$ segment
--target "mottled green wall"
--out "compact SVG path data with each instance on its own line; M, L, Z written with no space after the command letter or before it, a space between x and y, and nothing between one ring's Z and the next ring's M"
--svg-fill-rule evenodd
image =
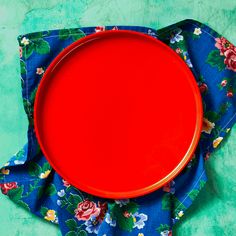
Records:
M21 98L18 58L18 49L16 40L17 34L35 31L67 27L122 24L127 25L137 25L150 26L154 28L160 28L187 18L192 18L207 24L236 44L236 0L230 0L150 0L46 0L0 0L0 167L4 164L12 154L18 151L26 141L27 120L23 110ZM208 163L207 167L210 178L205 189L201 192L200 196L185 216L183 221L178 224L174 231L176 235L187 236L219 236L231 236L236 235L236 142L236 126L235 126L226 145L216 152ZM32 236L47 235L51 236L60 235L58 228L35 217L15 205L5 197L0 194L0 236Z

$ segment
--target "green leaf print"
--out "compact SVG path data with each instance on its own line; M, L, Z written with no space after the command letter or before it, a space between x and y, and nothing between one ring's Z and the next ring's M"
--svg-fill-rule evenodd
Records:
M130 215L129 217L125 217L124 214L126 210L127 209L123 207L125 206L120 207L120 206L116 204L112 204L112 206L110 206L111 214L112 218L114 218L117 222L118 226L123 230L128 231L132 231L134 224L133 217Z
M59 30L59 39L61 40L65 40L69 38L70 37L70 33L69 29L61 29L63 30Z
M228 102L221 104L219 112L219 115L222 115L226 113L228 109L228 108L232 105Z
M206 181L202 180L201 179L199 186L200 191L205 185L206 183Z
M27 203L24 202L20 200L16 202L18 203L17 204L24 208L28 211L30 211L30 209Z
M156 229L160 234L162 232L170 229L170 226L166 224L162 224Z
M188 193L189 198L193 201L194 200L195 200L199 193L199 191L200 190L194 189Z
M69 204L68 205L66 209L71 215L75 215L75 212L74 212L76 208L76 207L73 206L75 205Z
M127 211L128 212L133 214L134 213L138 211L139 207L137 203L133 202L130 202L128 203L122 207L123 212Z
M64 236L78 236L78 234L74 231L70 231Z
M36 87L30 94L30 95L29 99L32 104L34 103L35 98L37 91L38 87Z
M77 223L74 219L70 219L65 222L68 228L73 231L74 229L75 231L77 227Z
M134 224L133 217L125 218L127 217L121 216L116 219L118 224L121 229L127 231L131 232L133 228Z
M15 159L18 159L16 160L23 158L25 154L25 150L23 149L22 149L15 154Z
M49 209L45 207L41 207L40 212L41 215L44 216L47 214L48 210Z
M26 58L24 59L27 59L31 56L33 52L35 47L33 43L31 41L29 44L22 48L24 57Z
M215 123L216 122L218 121L220 117L219 114L214 111L209 111L205 113L204 116L206 118L210 121Z
M46 54L50 52L50 46L48 42L42 39L39 39L34 41L35 47L35 51L39 54Z
M48 162L44 163L44 164L42 168L42 172L46 172L47 170L51 170L52 168Z
M7 195L8 195L11 200L15 202L19 201L22 197L23 191L23 186L13 189L9 190Z
M171 201L170 197L171 197L169 193L167 193L163 195L162 200L162 209L165 210L170 210L171 208Z
M20 60L20 68L21 74L26 74L26 66L24 61L22 60Z
M85 36L86 36L84 32L82 30L78 29L72 29L71 28L70 33L72 37L72 40L75 41L76 41Z
M79 195L75 194L70 194L69 198L68 199L69 203L71 204L76 208L79 203L82 202L82 199Z
M56 188L54 184L51 184L46 188L45 193L46 195L51 196L57 193Z
M186 209L186 208L182 202L176 197L173 195L172 196L172 201L171 199L173 206L174 210L175 208L174 212L175 216L179 211L182 211Z
M29 175L34 176L39 176L42 171L42 169L38 164L34 162L30 162L28 165L28 171Z
M71 37L73 41L76 41L81 38L85 36L86 36L84 32L81 30L77 28L73 29L63 29L59 31L59 39L64 40L66 40L70 38Z
M224 63L224 57L220 55L220 54L219 50L214 50L210 52L206 61L209 64L213 67L217 67L219 71L221 71L225 69L226 65Z
M56 194L57 193L56 188L54 184L51 184L46 187L43 186L39 188L38 194L38 198L41 198L43 196L51 196Z
M78 236L87 236L88 235L86 231L82 230L80 230L77 235Z
M32 40L36 39L41 38L43 37L43 33L41 32L34 32L36 33L31 33L30 36L31 41Z
M24 108L26 113L28 116L29 117L32 111L31 107L31 103L26 99L24 97L23 102Z
M67 205L67 201L65 200L61 200L61 204L60 207L62 208Z

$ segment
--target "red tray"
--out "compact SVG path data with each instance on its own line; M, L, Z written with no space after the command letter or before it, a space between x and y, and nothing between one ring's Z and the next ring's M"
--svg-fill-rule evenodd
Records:
M109 198L127 198L140 196L156 190L175 177L184 167L192 156L200 137L202 120L202 108L201 97L195 80L190 70L182 59L171 49L158 40L146 35L130 31L106 31L88 36L72 44L64 50L55 58L46 71L39 86L35 102L34 113L36 134L42 150L48 161L61 177L79 189L94 195Z

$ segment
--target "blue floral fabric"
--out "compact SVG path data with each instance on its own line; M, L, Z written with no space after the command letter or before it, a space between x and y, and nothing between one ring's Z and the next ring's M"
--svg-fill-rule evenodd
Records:
M28 136L28 143L5 164L0 170L0 186L2 193L6 195L13 201L33 213L46 220L59 225L63 236L85 236L89 235L108 236L129 236L172 235L172 227L184 214L187 209L192 203L207 180L204 164L211 154L221 143L229 132L236 119L236 47L223 37L205 25L192 20L186 20L159 30L143 27L126 26L88 27L47 31L28 34L19 36L22 94L25 110L29 119ZM33 118L33 110L34 100L38 85L47 67L62 50L73 42L87 35L106 30L121 30L119 29L131 30L143 33L159 39L172 48L185 61L192 71L198 84L201 93L204 110L204 114L201 138L198 146L191 160L183 171L173 180L162 188L145 196L133 199L112 200L99 198L78 190L60 177L51 167L41 151L35 136Z

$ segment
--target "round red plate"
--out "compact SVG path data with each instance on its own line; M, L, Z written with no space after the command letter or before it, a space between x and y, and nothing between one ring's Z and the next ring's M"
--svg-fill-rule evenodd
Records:
M176 176L183 168L190 159L198 142L201 130L202 116L201 98L194 77L182 59L171 49L158 40L144 34L128 31L108 31L88 36L72 44L60 53L48 68L39 86L35 103L35 128L37 137L44 154L52 166L62 178L66 180L79 189L94 195L109 198L128 198L147 194L159 188Z

